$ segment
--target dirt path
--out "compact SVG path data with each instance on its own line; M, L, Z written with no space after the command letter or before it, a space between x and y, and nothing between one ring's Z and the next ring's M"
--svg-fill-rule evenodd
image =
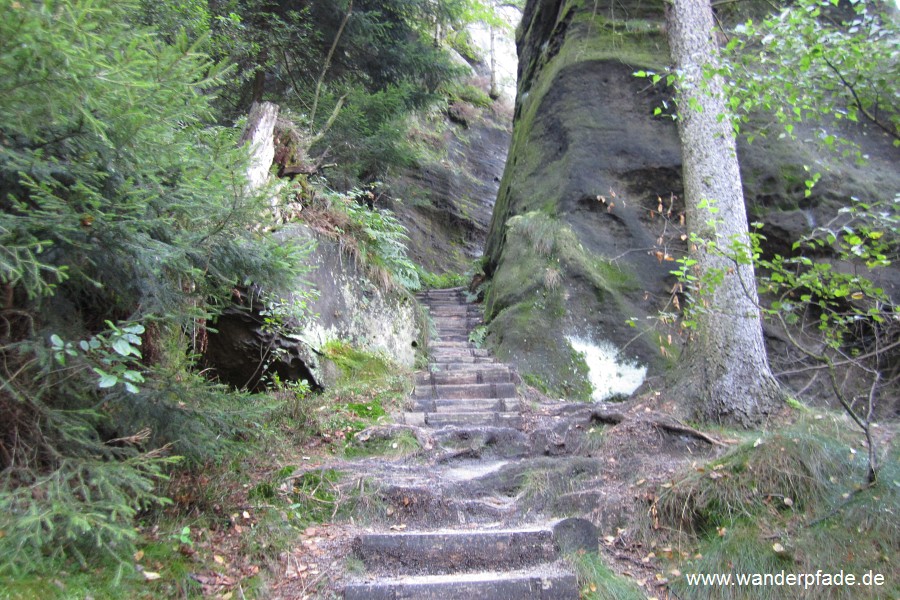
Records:
M377 457L345 461L333 467L352 474L369 508L365 528L352 524L309 529L299 552L286 560L288 572L276 590L281 598L342 597L349 600L417 598L517 600L579 598L579 584L566 554L602 550L606 560L660 598L666 597L653 562L640 560L649 552L629 528L650 506L654 497L647 490L666 480L680 463L709 451L712 445L686 431L668 430L653 419L649 406L610 407L549 400L522 386L515 371L468 341L470 331L481 322L478 308L465 302L462 289L430 291L419 296L431 315L438 336L429 346L431 361L427 371L417 373L415 392L398 424L366 431L362 437L390 439L400 431L415 435L422 449L416 456L393 460ZM320 579L328 578L329 595L322 596Z

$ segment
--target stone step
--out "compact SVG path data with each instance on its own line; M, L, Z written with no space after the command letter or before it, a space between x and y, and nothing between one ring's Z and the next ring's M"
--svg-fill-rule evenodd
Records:
M424 413L444 413L442 414L473 412L517 412L521 410L523 404L516 398L431 398L421 398L416 400L413 408Z
M469 343L469 337L467 333L454 333L442 332L437 335L437 339L430 342L429 346L433 346L434 344L446 341L453 342L458 342Z
M486 412L490 411L505 412L517 411L521 408L517 399L489 398L468 398L466 399L437 399L432 401L432 405L435 412L449 413L456 412Z
M474 412L423 412L422 420L425 425L436 428L445 427L504 427L519 428L525 423L521 414L517 412Z
M458 318L446 319L441 322L434 322L435 328L438 332L448 332L453 331L458 333L464 331L468 334L473 329L482 322L480 318L472 318L460 317Z
M466 360L438 361L429 364L429 368L434 372L443 372L465 370L476 368L506 366L502 363L498 363L493 357L470 357Z
M442 372L420 372L416 374L416 385L449 385L491 383L508 383L513 381L512 371L504 365L490 365L480 366L474 363L465 363L466 368Z
M453 359L459 357L490 357L490 351L486 349L472 348L441 348L431 349L430 353L435 362L451 362L443 359Z
M470 369L474 366L489 365L500 365L503 363L497 363L493 357L465 356L432 362L429 366L435 371L445 371L465 369Z
M451 317L446 317L441 319L433 320L433 323L438 330L450 328L469 329L473 328L482 322L481 317L469 316L455 316Z
M537 569L526 572L485 573L458 575L424 576L377 580L372 582L352 584L345 587L344 600L390 600L411 599L470 600L474 599L497 600L576 600L580 597L577 582L573 574L561 573L554 570L543 573Z
M468 340L451 340L440 339L430 343L429 348L433 350L438 349L445 349L462 348L466 349L474 347Z
M394 575L437 574L518 569L553 561L559 556L552 529L519 529L515 530L493 530L365 534L354 540L354 553L370 571Z
M431 385L417 386L415 390L415 397L419 399L426 398L456 399L465 398L515 398L517 394L515 385L511 383L477 383L473 384L449 385Z
M344 588L344 600L395 600L406 599L431 600L578 600L578 581L573 574L550 569L543 573L539 570L530 570L526 572L482 573L409 577L377 580L367 583L353 583Z

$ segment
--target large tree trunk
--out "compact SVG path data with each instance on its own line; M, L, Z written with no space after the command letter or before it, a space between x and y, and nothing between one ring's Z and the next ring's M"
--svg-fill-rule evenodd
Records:
M712 10L708 0L675 0L667 9L669 43L678 74L678 126L682 145L684 190L689 233L715 245L691 244L691 258L697 261L694 273L699 279L691 291L694 304L690 309L697 325L687 349L678 395L690 403L694 415L705 420L747 426L760 422L778 403L780 396L778 385L770 371L764 346L753 266L746 261L736 261L721 253L730 254L735 241L747 245L748 227L734 136L723 96L723 83L720 77L704 78L703 68L716 60ZM719 282L711 284L706 277L721 275Z

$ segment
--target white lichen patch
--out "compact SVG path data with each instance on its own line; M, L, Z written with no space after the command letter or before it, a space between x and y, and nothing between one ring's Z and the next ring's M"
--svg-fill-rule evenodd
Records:
M648 368L634 361L621 358L615 346L609 342L603 341L596 343L572 336L566 336L573 350L583 355L589 370L589 380L593 387L593 392L592 396L595 401L602 401L618 395L629 396L644 382Z

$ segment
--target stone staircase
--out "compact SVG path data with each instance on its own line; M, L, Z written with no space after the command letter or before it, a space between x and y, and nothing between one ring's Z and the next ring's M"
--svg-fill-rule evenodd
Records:
M523 430L524 421L514 371L468 341L470 331L482 321L478 308L465 302L462 289L428 291L418 296L432 317L438 338L430 343L431 360L428 371L417 374L415 391L404 420L410 425L427 428L438 442L449 446L437 449L436 455L468 459L451 465L441 464L419 467L429 474L410 478L408 482L394 486L389 496L407 501L430 494L424 516L414 523L416 531L361 534L354 542L354 552L367 571L344 587L345 600L382 600L409 599L566 600L579 598L577 580L561 556L561 551L596 550L597 536L595 527L582 519L520 524L516 513L515 498L496 499L479 487L479 479L507 468L527 454ZM460 450L458 442L478 440L483 448L486 438L494 441L493 459L471 445Z
M437 338L429 346L432 361L427 372L417 374L414 408L404 416L407 423L434 427L474 425L520 427L522 422L514 375L507 365L495 362L487 350L475 348L468 340L469 332L482 321L478 306L465 303L461 290L432 290L420 295L420 300L428 309L435 327Z

